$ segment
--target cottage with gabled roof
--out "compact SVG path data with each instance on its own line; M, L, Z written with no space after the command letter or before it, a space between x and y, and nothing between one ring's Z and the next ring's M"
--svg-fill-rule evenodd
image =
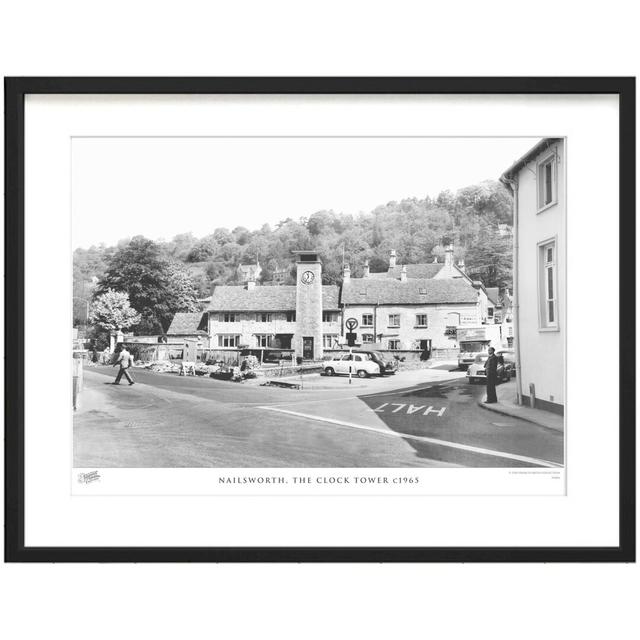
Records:
M258 281L262 273L262 269L257 259L255 264L240 264L237 269L239 278L241 282Z
M322 360L323 349L335 345L340 336L339 291L337 285L321 285L321 264L316 252L297 252L297 285L284 285L276 287L259 286L253 281L248 281L245 286L214 286L207 311L208 329L213 349L235 349L240 348L292 350L295 355L310 360Z
M170 326L167 332L167 336L170 340L183 339L195 339L204 346L208 346L208 341L207 324L202 312L177 312L174 316Z
M344 269L341 299L344 317L353 317L360 323L356 330L359 342L380 344L382 348L392 350L417 350L428 353L435 349L457 349L456 330L458 326L472 326L481 324L481 309L479 301L479 287L472 286L465 279L441 278L408 278L408 265L399 268L399 280L392 277L376 278L351 278L348 265Z
M363 278L380 279L391 279L400 280L403 272L408 279L451 279L465 281L469 285L475 287L479 293L480 315L481 323L494 323L495 302L490 299L484 286L480 281L473 280L466 272L464 261L460 260L456 265L453 254L454 250L453 245L449 244L445 249L444 262L438 262L436 257L432 263L422 263L401 265L397 264L397 255L395 250L391 250L388 271L370 273L368 261L364 263Z

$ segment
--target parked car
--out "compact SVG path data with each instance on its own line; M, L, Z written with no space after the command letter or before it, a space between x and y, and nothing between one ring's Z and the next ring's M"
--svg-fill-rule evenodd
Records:
M473 363L467 368L467 377L470 384L477 382L482 382L486 381L486 374L484 366L488 357L488 353L483 353L477 355ZM509 362L502 352L495 352L498 357L497 378L497 382L506 382L511 379L514 366L513 362Z
M396 373L398 369L398 362L395 360L386 360L381 352L377 351L359 350L352 352L355 354L366 354L370 356L373 361L377 363L380 369L380 375L392 375Z
M502 356L505 364L511 364L511 377L516 377L516 368L515 353L513 349L502 349L495 352L498 357Z
M349 353L336 357L323 363L323 371L325 375L330 376L341 374L349 374L350 368L352 374L362 378L368 377L372 375L380 375L380 365L372 359L369 353L360 352L351 354Z

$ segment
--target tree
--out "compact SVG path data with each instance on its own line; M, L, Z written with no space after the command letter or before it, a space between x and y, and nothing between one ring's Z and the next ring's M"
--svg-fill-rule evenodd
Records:
M497 181L485 181L453 192L444 191L434 198L408 197L377 206L372 211L349 215L324 208L314 212L302 211L299 219L286 218L272 226L265 224L253 231L241 226L214 229L211 234L199 239L188 233L176 235L170 242L156 243L141 237L123 240L111 248L103 245L74 251L74 287L76 323L81 323L87 307L82 301L105 292L108 288L129 293L131 304L143 317L137 331L155 333L166 329L175 311L193 309L193 287L202 298L210 291L211 284L235 284L239 282L238 265L259 262L263 270L261 282L271 282L275 269L293 267L291 250L313 249L322 256L324 284L339 282L342 276L343 256L351 265L353 275L361 273L365 258L370 260L371 272L386 271L390 250L396 250L398 264L432 262L435 255L442 259L443 247L453 242L456 260L463 257L468 267L488 286L511 282L511 241L499 235L498 224L512 223L512 201L510 193Z
M500 223L512 224L512 202L510 194L502 184L496 181L486 180L486 181L460 189L456 195L456 208L462 213L478 215L485 217L492 216Z
M89 318L91 322L106 331L116 331L129 328L138 324L141 318L139 314L130 306L130 302L128 294L124 292L119 292L109 288L106 292L96 297L90 308Z
M166 243L166 248L169 254L173 256L176 260L185 261L197 241L191 232L175 235L171 242Z
M220 246L212 234L197 241L190 249L187 254L186 259L189 262L199 262L211 260L215 257Z
M190 274L185 270L181 263L174 261L170 261L167 266L168 288L169 295L167 302L169 308L175 313L175 311L187 311L192 312L197 310L198 306L196 301L197 295L196 287Z
M513 255L511 238L500 236L495 228L483 220L480 225L479 240L468 249L465 257L467 272L472 278L481 280L486 287L512 288Z
M110 260L105 275L96 287L96 295L100 295L111 289L128 294L131 304L142 316L137 329L142 333L165 333L176 311L197 311L196 292L190 277L182 264L168 258L161 250L158 244L141 236L136 236L128 245L119 248Z

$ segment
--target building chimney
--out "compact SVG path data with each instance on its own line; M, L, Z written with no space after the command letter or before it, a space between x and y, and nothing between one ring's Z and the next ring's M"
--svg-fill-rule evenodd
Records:
M458 267L464 274L466 269L464 260L462 258L458 263Z
M446 247L445 252L445 266L449 267L453 266L453 244L450 244Z
M256 282L255 279L248 279L246 283L246 288L248 291L252 291L255 287L256 286Z
M370 260L366 259L364 264L363 273L363 277L365 278L369 277L370 273L369 261Z
M402 282L406 282L407 278L407 272L406 265L403 265L401 271L400 275L400 279Z
M350 267L348 263L343 266L343 283L351 281L350 280Z
M395 250L391 250L390 254L389 263L389 267L391 268L396 267L396 252Z

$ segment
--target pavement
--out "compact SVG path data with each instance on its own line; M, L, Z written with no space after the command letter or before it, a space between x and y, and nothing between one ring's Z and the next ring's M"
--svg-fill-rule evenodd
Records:
M350 383L347 375L327 376L321 373L263 378L248 379L243 383L252 386L262 386L266 381L282 382L301 385L303 389L316 390L345 389L345 385L354 390L377 390L431 381L435 379L449 379L453 377L462 377L465 373L457 371L457 362L456 371L452 371L449 364L442 368L436 367L412 370L401 370L390 376L378 376L362 379L352 375Z
M498 387L498 403L487 404L483 402L484 396L478 401L478 405L484 409L501 415L513 417L550 429L564 433L564 417L542 409L532 408L528 406L518 404L517 399L517 389L515 379L508 383L504 383Z
M309 468L332 467L562 467L564 459L563 434L513 416L505 418L477 407L485 388L467 383L464 372L443 369L399 371L395 376L353 380L350 386L346 377L305 376L302 390L260 386L252 382L237 383L202 377L183 377L135 368L136 385L112 385L116 369L102 366L86 368L80 406L74 417L74 465L78 467L237 467L290 467Z

